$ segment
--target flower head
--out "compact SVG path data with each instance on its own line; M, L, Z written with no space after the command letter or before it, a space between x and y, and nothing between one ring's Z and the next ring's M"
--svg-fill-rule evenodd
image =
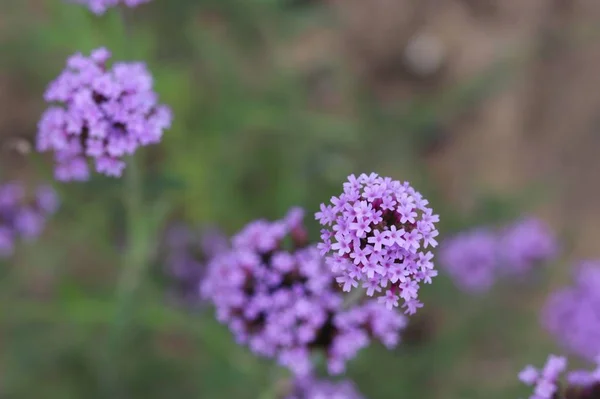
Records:
M0 185L0 258L9 257L13 252L16 240L21 239L27 241L31 241L37 238L41 233L49 216L56 212L59 203L58 197L52 187L47 185L41 185L33 192L29 192L24 185L18 182L11 182Z
M567 349L591 361L600 351L600 261L587 261L581 263L576 269L575 281L573 285L556 291L548 298L542 313L542 321L547 330Z
M334 375L343 372L347 361L351 359L374 338L393 348L399 340L399 331L406 325L406 319L402 315L384 308L371 300L348 307L344 306L342 293L336 282L336 277L325 264L316 247L307 245L300 211L294 208L285 219L273 222L258 220L249 224L232 239L232 248L211 261L201 288L203 295L214 303L218 319L229 326L239 343L249 346L254 353L275 359L298 375L306 376L312 371L311 352L317 351L325 354L329 372Z
M284 399L364 399L363 395L359 393L354 383L350 380L336 381L332 381L316 379L312 377L298 378L295 380L291 391Z
M567 369L567 358L550 354L543 369L538 369L530 365L524 368L519 374L519 379L525 384L533 387L534 392L528 399L594 399L600 397L600 365L599 363L593 371L583 370L576 370L567 373L565 382L561 377Z
M322 225L331 228L331 235L325 238L322 247L329 248L335 269L341 272L340 283L344 285L344 290L348 291L357 286L359 281L373 287L377 284L381 289L369 289L368 295L380 292L379 300L389 308L398 307L401 299L407 313L413 314L422 305L418 300L419 283L428 282L438 274L430 261L433 256L426 248L438 246L435 238L438 234L435 224L439 221L438 215L434 215L426 200L407 183L403 183L371 173L370 175L362 174L358 177L351 175L343 186L344 190L340 197L331 197L331 205L321 205L321 211L314 215Z
M158 104L156 95L152 90L152 77L143 63L115 63L112 68L107 68L107 62L110 57L108 50L101 48L92 51L90 58L77 53L69 58L66 69L49 85L44 98L53 105L45 111L38 125L37 146L38 151L54 151L56 164L55 175L59 181L83 181L89 178L88 158L93 161L96 171L104 175L120 177L125 167L124 156L133 154L139 147L160 142L164 128L169 128L171 121L171 113L168 107Z
M127 7L133 8L141 4L149 2L151 0L71 0L78 3L86 5L92 12L98 15L104 14L109 8L118 6L119 4L123 4Z

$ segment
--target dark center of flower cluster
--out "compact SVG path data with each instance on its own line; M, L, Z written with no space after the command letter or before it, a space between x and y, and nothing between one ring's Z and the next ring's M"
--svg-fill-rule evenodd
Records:
M600 399L600 383L596 383L592 385L587 387L568 387L564 393L565 394L556 393L553 399Z

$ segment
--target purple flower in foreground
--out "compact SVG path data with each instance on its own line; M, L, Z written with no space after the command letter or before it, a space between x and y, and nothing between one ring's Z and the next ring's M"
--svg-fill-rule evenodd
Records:
M331 253L328 262L334 271L341 273L340 282L344 287L344 291L350 291L360 283L369 287L379 286L381 290L368 290L369 296L380 291L378 300L390 308L397 307L401 298L407 313L412 314L422 305L418 300L419 283L429 283L437 273L431 260L434 256L426 249L437 245L435 238L438 234L435 224L440 220L428 206L428 201L408 184L372 173L370 175L362 174L357 178L352 174L344 185L344 192L338 197L331 197L331 205L321 205L321 210L315 214L317 220L326 227L320 249Z
M399 340L399 331L406 326L405 316L388 310L371 300L345 307L342 294L336 282L336 277L324 263L316 246L306 246L306 235L300 211L295 209L283 220L273 222L258 220L251 223L232 239L232 249L212 259L208 267L207 275L202 284L202 294L214 303L218 320L228 325L238 343L248 345L253 352L259 355L276 359L280 364L289 368L297 375L307 375L312 371L311 352L318 351L325 354L329 372L334 375L343 372L347 361L351 359L375 337L389 347L395 346Z
M21 239L25 241L33 241L40 235L46 223L47 218L57 210L59 201L58 197L52 187L45 185L39 186L35 192L29 193L25 186L17 182L11 182L0 185L0 258L9 257L13 253L16 239Z
M441 267L446 271L458 287L468 292L479 293L487 291L494 283L497 265L497 242L496 237L492 231L487 229L477 229L460 233L442 242L439 255Z
M576 269L575 281L573 285L556 291L548 298L542 313L542 322L548 331L567 349L589 360L600 354L600 261L587 261L580 264Z
M558 255L558 244L557 239L548 225L541 220L534 218L527 218L518 221L509 226L503 231L500 234L498 250L502 266L502 270L508 274L519 275L523 275L529 271L538 264L542 262L551 260Z
M206 272L206 266L212 258L228 249L228 239L222 232L215 228L206 228L198 230L193 229L181 224L171 226L167 231L165 238L165 252L164 263L166 267L166 273L173 283L170 293L171 297L181 304L192 306L198 305L201 301L199 290L199 285Z
M304 378L299 378L295 380L291 392L284 399L364 399L364 396L359 393L354 383L349 380L337 381L319 380L312 377L306 377Z
M168 107L157 104L158 97L152 90L152 77L143 63L115 63L111 69L106 66L110 55L107 49L100 48L93 51L89 58L77 53L69 58L66 69L49 86L45 94L45 101L56 103L45 111L38 125L37 146L38 152L53 151L56 159L55 176L60 181L84 181L89 179L88 159L92 159L97 172L109 176L120 177L125 167L124 156L133 154L138 147L160 142L164 130L170 126L172 117Z
M578 370L567 373L565 382L560 378L567 369L567 358L551 355L550 354L545 365L542 369L538 369L530 365L524 368L519 374L519 379L528 386L533 386L534 392L528 399L595 399L600 398L600 365L597 364L596 368L592 371L584 370Z
M117 6L120 4L123 4L128 7L132 8L137 6L141 4L149 2L151 0L70 0L84 5L85 5L94 13L98 15L104 14L109 8Z

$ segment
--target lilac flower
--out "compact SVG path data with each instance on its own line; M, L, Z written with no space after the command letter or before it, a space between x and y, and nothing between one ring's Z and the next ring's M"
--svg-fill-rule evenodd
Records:
M170 226L165 235L164 261L166 272L173 284L170 290L170 296L180 304L191 306L197 306L201 301L198 287L205 274L207 263L214 257L228 250L229 244L226 236L219 229L207 227L199 230L192 229L182 224Z
M290 393L284 399L362 399L364 398L358 391L354 383L348 380L338 381L337 382L317 379L311 376L312 377L297 378L294 382Z
M533 387L534 393L528 399L594 399L600 396L600 363L597 362L596 368L592 371L584 370L577 370L567 373L566 378L566 382L561 379L562 374L567 370L567 358L553 355L550 354L545 365L542 369L537 369L530 365L524 368L519 374L519 379L525 384Z
M58 207L58 197L52 187L47 185L39 186L35 192L29 193L25 186L17 182L11 182L0 185L0 258L5 258L11 256L14 250L16 240L33 241L40 235L46 223L47 218L51 215L55 213Z
M115 63L112 68L107 68L107 62L110 57L108 50L100 48L93 51L89 58L79 54L72 55L67 62L67 68L49 86L45 94L46 101L58 104L52 106L45 111L38 125L37 148L40 152L53 151L56 160L55 175L59 181L83 181L89 178L88 158L93 161L96 171L104 175L117 177L121 176L125 165L123 157L133 154L138 147L160 142L164 130L171 125L171 112L167 106L157 104L157 96L152 90L152 78L143 63Z
M496 270L498 262L497 255L497 242L496 237L491 230L481 228L457 234L443 242L439 252L441 266L449 275L458 287L468 292L475 293L479 293L487 291L494 283Z
M435 224L439 219L438 215L433 215L427 201L407 183L403 183L371 173L370 175L362 174L358 177L351 175L343 186L345 191L338 197L331 197L331 206L321 205L321 211L314 215L322 225L327 227L332 224L331 229L335 234L327 239L322 247L331 249L330 257L335 260L336 270L340 270L342 274L339 280L347 291L358 285L358 281L371 287L376 283L383 289L378 300L390 309L399 305L399 299L402 298L407 313L413 314L421 305L417 298L420 282L429 282L437 273L430 262L425 268L418 265L419 257L425 255L432 257L430 252L425 253L424 249L428 246L435 247L437 243L434 238L438 234ZM380 291L370 287L367 293L371 296ZM410 294L403 291L410 286Z
M325 263L315 246L307 245L298 209L294 209L284 220L272 222L261 220L252 222L233 238L231 249L213 259L208 266L207 274L201 286L202 294L214 303L218 320L228 325L238 343L248 345L252 351L258 355L276 359L280 364L291 369L294 374L306 376L313 370L310 357L313 350L325 353L329 372L336 375L343 372L347 361L351 359L373 339L377 339L389 347L396 345L399 339L399 331L405 327L407 321L403 315L388 310L371 300L345 307L342 293L336 282L336 277L346 279L341 283L353 286L359 284L347 274L336 276Z
M98 15L104 14L109 8L118 6L121 3L130 8L136 7L141 4L149 2L151 0L70 0L78 3L86 5L92 12Z
M499 244L499 254L503 271L509 274L516 275L523 275L536 265L542 262L551 260L557 256L558 252L558 246L557 239L549 227L542 221L538 219L529 217L518 221L509 226L500 233Z
M542 322L545 327L557 340L565 348L591 361L600 351L600 261L587 261L581 263L576 269L575 281L573 285L554 292L548 299L542 312Z

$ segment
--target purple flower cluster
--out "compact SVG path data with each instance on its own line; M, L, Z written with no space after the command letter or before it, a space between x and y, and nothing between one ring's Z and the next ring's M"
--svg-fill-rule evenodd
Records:
M600 261L587 261L580 264L576 269L574 285L556 291L548 298L542 313L542 322L548 331L567 349L585 358L590 360L600 353Z
M197 305L201 300L198 288L205 273L207 263L214 257L228 249L228 239L216 228L205 228L198 231L181 224L171 226L167 231L165 239L165 256L164 261L166 268L166 272L174 284L171 290L171 297L181 304L190 305Z
M104 14L109 8L117 6L122 3L127 7L133 8L141 4L149 2L151 0L70 0L85 5L94 13L98 15Z
M295 380L292 390L284 399L364 399L364 396L359 393L354 383L348 380L339 381L335 382L326 380L322 380L316 379L312 377L299 378Z
M90 58L78 53L68 58L67 67L49 86L45 94L45 101L61 104L57 106L52 106L45 111L38 126L37 151L54 151L57 164L55 171L56 179L63 181L77 180L82 181L89 179L88 156L94 160L96 171L109 176L121 176L125 165L123 157L134 153L138 147L160 142L163 130L169 127L172 119L169 107L157 104L158 97L152 90L153 79L143 63L115 63L111 69L107 68L107 62L112 54L103 47L92 51Z
M557 239L547 225L540 220L532 218L525 218L499 229L482 227L462 232L445 240L442 244L439 252L441 266L450 276L458 287L470 293L482 293L489 290L499 276L506 275L513 277L523 277L537 265L543 262L552 260L558 253L558 246Z
M315 214L318 221L327 228L321 231L322 243L318 244L322 255L332 252L327 261L333 272L340 275L336 280L342 285L344 291L350 291L362 282L362 287L366 289L369 296L381 292L379 299L390 309L397 306L401 297L406 313L413 314L423 305L417 300L421 281L428 284L437 273L432 262L433 254L424 250L437 245L435 238L438 234L435 224L439 219L428 206L428 201L407 182L403 183L372 173L368 175L362 173L358 178L351 174L343 187L343 193L338 197L331 197L331 205L321 204L320 211Z
M540 370L530 365L524 368L519 374L519 378L523 383L534 387L534 393L528 399L594 399L600 397L600 363L598 363L595 369L591 371L585 370L578 370L569 372L566 377L566 383L561 381L561 377L567 368L567 358L550 354L544 367Z
M330 374L338 374L344 371L346 362L351 359L374 338L381 340L387 347L393 347L399 340L399 331L405 327L407 321L403 315L389 310L373 301L344 306L342 293L337 285L334 274L327 268L316 247L307 245L305 228L302 224L303 212L295 208L283 220L272 222L261 220L252 222L233 238L231 250L218 256L209 264L207 274L201 288L203 295L214 303L218 320L227 324L239 343L248 345L253 352L262 356L276 358L280 364L289 368L297 375L307 375L312 371L311 356L312 351L324 352Z
M9 257L13 253L16 240L20 238L26 241L30 241L36 239L41 233L48 217L57 210L59 203L58 197L52 187L47 185L43 185L38 187L33 195L29 194L26 189L22 184L15 182L0 184L0 258Z

